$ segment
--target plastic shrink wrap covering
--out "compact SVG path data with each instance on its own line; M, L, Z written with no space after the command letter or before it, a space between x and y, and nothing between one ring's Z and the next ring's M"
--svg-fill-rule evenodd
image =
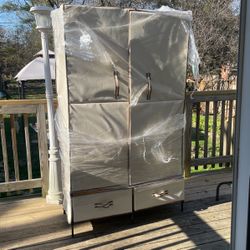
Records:
M70 224L74 213L74 220L79 221L129 212L183 199L183 145L185 80L187 63L191 64L195 76L198 76L199 57L195 45L191 26L192 16L191 12L177 11L166 7L153 11L65 5L52 12L52 19L55 44L58 105L56 116L56 124L61 156L64 200L64 206Z

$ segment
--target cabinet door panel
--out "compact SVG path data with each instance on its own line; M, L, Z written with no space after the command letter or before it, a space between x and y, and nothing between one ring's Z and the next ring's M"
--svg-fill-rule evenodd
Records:
M94 103L92 104L75 104L70 106L70 145L71 175L71 187L72 191L86 189L105 187L119 185L124 186L128 186L128 143L127 139L128 133L127 117L128 113L128 103Z
M71 6L66 8L64 16L65 27L65 40L67 64L69 99L71 103L97 102L127 100L128 96L128 10L105 8L92 8L84 6ZM115 89L118 84L119 88L119 96L115 98ZM117 72L118 83L115 79L114 72Z
M132 184L137 184L145 182L158 180L175 176L182 175L182 164L183 166L182 147L184 122L183 107L183 101L171 101L169 102L141 103L131 109L131 133L132 137L130 152L130 158L131 178Z
M168 16L163 14L139 12L130 12L130 56L131 78L131 102L147 102L147 79L146 74L150 72L152 90L151 95L151 101L170 100L183 100L184 98L187 61L188 41L188 34L183 25L183 21L179 18Z

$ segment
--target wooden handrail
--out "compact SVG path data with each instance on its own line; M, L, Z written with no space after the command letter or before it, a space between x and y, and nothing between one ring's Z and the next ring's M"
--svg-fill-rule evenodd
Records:
M47 100L45 99L11 99L7 100L0 100L0 106L9 105L7 106L12 105L35 105L44 104L44 106L47 102ZM55 98L54 103L57 104L57 100Z
M226 90L221 91L203 91L187 92L185 97L190 99L192 103L203 102L208 101L212 101L235 100L236 98L236 90Z
M235 95L236 98L236 96L237 90L216 90L212 91L190 91L185 94L188 96L190 96L191 95L195 97L196 96L212 96L210 95L218 96L222 96Z

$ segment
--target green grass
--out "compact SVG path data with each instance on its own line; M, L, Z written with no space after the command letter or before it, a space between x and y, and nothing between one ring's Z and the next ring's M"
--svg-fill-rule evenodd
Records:
M204 172L215 171L219 171L225 168L224 166L222 167L218 165L220 164L215 164L215 165L213 168L212 165L208 165L206 169L205 170L202 164L202 166L198 166L198 169L195 169L195 167L191 167L191 172L192 174Z

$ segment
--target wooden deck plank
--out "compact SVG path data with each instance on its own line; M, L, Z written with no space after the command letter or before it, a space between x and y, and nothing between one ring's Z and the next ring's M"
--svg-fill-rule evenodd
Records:
M195 215L191 216L192 212L192 203L188 203L187 208L188 212L173 215L176 209L172 208L166 208L167 216L163 221L162 218L164 218L162 211L166 209L154 209L150 211L149 210L139 214L137 224L131 226L127 221L128 217L124 216L118 217L119 221L107 219L103 221L99 221L95 223L96 231L94 234L87 234L81 237L81 245L83 241L89 243L87 246L91 243L96 244L104 244L104 242L109 240L118 241L116 244L120 244L119 238L123 238L125 237L134 239L137 233L142 235L149 234L148 236L151 237L163 234L168 234L168 232L175 232L171 237L167 236L168 240L179 239L186 236L181 233L183 232L176 233L181 230L191 232L192 228L198 233L202 228L207 229L207 222L212 229L213 230L217 230L216 224L225 228L230 226L230 209L224 209L222 214L220 204L205 210L202 209L199 215L201 218ZM35 240L38 241L40 237L40 242L49 240L52 240L55 235L60 236L58 242L53 242L43 246L50 247L47 249L54 249L63 243L59 241L62 238L70 244L75 243L69 236L70 231L68 226L62 222L58 229L58 224L49 225L48 222L47 228L35 225L32 226L26 236L29 235L32 230L39 234L38 235ZM25 242L27 245L27 239L23 239L13 231L13 233L5 236L6 237L13 237L8 239L13 243L14 237L18 237L15 247ZM162 212L156 218L152 218L152 213L150 219L144 220L145 214L149 219L151 211ZM112 232L107 228L116 228L117 232ZM39 249L40 245L38 246L33 246L29 249ZM77 245L73 244L73 249L79 249ZM117 246L111 247L111 244L108 244L109 249L113 249ZM66 249L71 249L68 244ZM61 226L61 232L57 231ZM224 204L230 207L229 203ZM32 237L31 242L35 241ZM86 240L90 237L89 241ZM42 237L40 236L46 234Z
M193 201L187 201L184 206L184 212L180 212L180 204L178 203L146 210L136 213L135 221L132 225L129 215L125 215L102 219L92 222L79 223L76 227L76 237L72 239L70 233L70 227L66 221L65 215L63 215L61 206L55 205L48 205L43 198L37 197L29 199L6 199L0 200L0 249L103 249L199 249L227 249L229 245L231 217L231 204L229 195L223 196L219 202L215 202L215 190L218 183L232 178L232 175L228 171L224 173L220 172L210 174L206 174L192 177L186 180L186 198ZM230 193L230 188L222 187L222 193ZM199 197L203 199L195 200Z

